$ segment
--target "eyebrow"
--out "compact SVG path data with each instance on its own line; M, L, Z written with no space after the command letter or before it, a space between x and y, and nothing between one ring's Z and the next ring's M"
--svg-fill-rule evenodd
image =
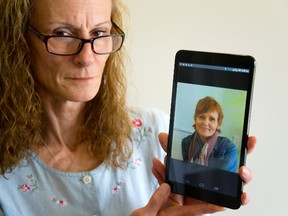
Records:
M52 27L56 25L57 24L58 26L58 24L67 26L68 27L74 28L76 27L72 24L67 22L50 22L52 23L47 23L48 28L49 27L53 26ZM94 27L91 28L96 28L103 25L110 24L112 27L112 21L110 20L106 20L108 21L105 21L98 23L92 26Z
M97 24L96 26L100 26L108 23L112 25L112 21L110 20L108 20Z

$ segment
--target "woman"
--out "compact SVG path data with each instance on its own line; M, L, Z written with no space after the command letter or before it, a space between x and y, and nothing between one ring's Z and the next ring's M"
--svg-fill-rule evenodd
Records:
M182 213L187 215L220 211L222 208L209 204L182 197L170 195L170 187L164 183L165 166L154 157L162 159L166 154L159 146L158 133L167 131L168 120L166 115L156 110L128 110L125 100L126 86L124 64L124 52L121 48L124 38L122 14L125 15L125 8L120 0L30 0L14 1L0 0L1 24L0 102L1 130L0 143L0 164L1 168L0 185L0 215L130 215L148 215ZM246 183L252 178L249 168L243 167L244 172L241 176ZM165 149L167 141L167 133L159 136L162 145ZM252 137L249 150L253 149L256 141ZM248 199L247 195L243 194L243 204L247 203ZM153 159L153 172L157 179L150 173ZM162 185L157 189L158 182ZM185 201L188 206L182 206Z
M219 136L224 116L220 104L213 98L208 96L199 100L196 106L194 117L194 124L193 126L195 130L193 134L186 137L182 140L182 153L184 161L190 161L202 165L225 170L233 172L237 172L237 149L234 143L229 139L225 137Z

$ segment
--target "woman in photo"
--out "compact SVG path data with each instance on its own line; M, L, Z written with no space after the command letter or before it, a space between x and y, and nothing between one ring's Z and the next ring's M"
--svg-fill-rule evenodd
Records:
M214 98L208 96L199 100L196 106L194 116L194 122L193 126L195 130L193 134L186 137L182 140L182 150L183 160L191 162L205 166L221 169L228 171L235 172L237 171L237 159L238 153L237 149L235 145L229 138L225 137L219 135L221 131L221 126L223 122L224 115L222 109L220 105Z

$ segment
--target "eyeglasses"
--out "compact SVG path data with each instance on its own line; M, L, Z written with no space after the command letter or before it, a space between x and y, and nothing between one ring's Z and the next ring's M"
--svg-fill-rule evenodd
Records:
M112 27L116 30L117 34L113 34L101 36L89 39L82 39L77 37L69 36L44 35L39 32L33 27L30 25L28 25L28 29L33 33L34 33L36 37L45 43L46 49L48 52L55 55L66 56L76 55L76 54L80 53L85 43L90 43L92 48L93 52L97 54L102 55L108 54L116 52L121 49L123 42L124 42L125 34L116 24L112 22Z

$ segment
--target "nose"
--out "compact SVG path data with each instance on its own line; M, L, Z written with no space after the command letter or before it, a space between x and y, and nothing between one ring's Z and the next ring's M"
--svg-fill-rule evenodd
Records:
M203 124L208 125L209 124L209 120L210 119L206 118L204 119L203 120Z
M92 45L90 41L85 41L85 42L82 47L82 48L79 53L74 56L75 58L75 63L82 66L86 67L90 65L95 61L96 55L93 50L92 47Z

